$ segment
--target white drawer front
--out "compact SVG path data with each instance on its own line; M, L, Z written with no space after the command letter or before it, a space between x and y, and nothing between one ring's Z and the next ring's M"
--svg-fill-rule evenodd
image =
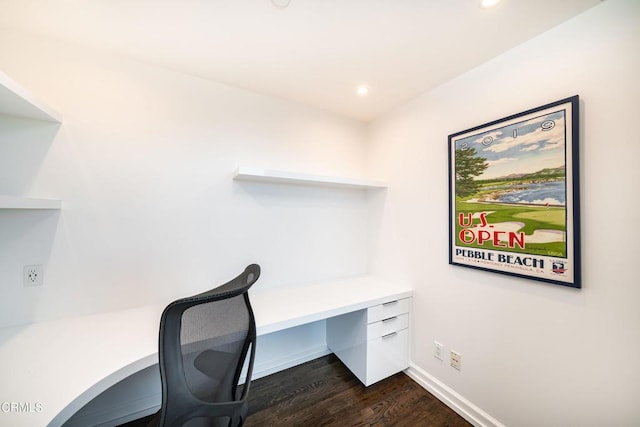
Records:
M385 336L368 341L367 346L367 380L365 385L367 386L387 377L408 368L409 339L408 330L404 329Z
M376 322L367 325L367 339L369 340L381 337L388 334L408 328L409 318L408 314L402 314L397 316L396 316Z
M367 317L367 323L371 323L403 314L409 312L409 298L403 298L405 299L396 300L368 308Z

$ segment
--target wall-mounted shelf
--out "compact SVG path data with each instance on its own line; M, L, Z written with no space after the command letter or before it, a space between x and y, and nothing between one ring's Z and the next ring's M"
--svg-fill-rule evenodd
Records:
M62 122L61 115L37 99L24 88L0 71L0 115L4 115L58 123Z
M366 190L371 189L380 189L387 188L387 184L383 182L374 180L343 177L315 175L292 172L249 167L238 167L234 175L235 180L264 182L277 183L308 185L330 187L349 188Z
M58 210L62 208L62 203L60 200L27 198L21 197L0 195L0 209L45 209Z

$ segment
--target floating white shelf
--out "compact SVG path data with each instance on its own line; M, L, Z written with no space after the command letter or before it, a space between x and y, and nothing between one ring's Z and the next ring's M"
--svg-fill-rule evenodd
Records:
M5 115L51 122L62 123L61 115L31 95L27 90L0 71L0 115Z
M47 209L58 210L62 208L62 203L60 200L27 198L21 197L0 195L0 209Z
M357 189L380 189L387 188L387 184L383 182L374 180L343 177L315 175L292 172L249 167L238 167L234 175L235 180L264 182L308 185L330 187L350 188Z

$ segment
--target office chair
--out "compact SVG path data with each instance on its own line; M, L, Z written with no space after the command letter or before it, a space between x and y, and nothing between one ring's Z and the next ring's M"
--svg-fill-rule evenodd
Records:
M225 284L204 293L172 302L165 309L161 317L159 345L159 359L162 388L162 407L152 420L150 424L164 427L183 426L242 426L248 411L247 399L255 355L256 330L254 317L247 290L259 279L260 267L254 263L247 267L243 273ZM237 386L248 353L249 358L245 381L242 387Z

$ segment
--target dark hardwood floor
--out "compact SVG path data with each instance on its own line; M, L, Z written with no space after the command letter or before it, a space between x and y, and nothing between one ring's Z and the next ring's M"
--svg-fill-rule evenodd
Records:
M470 424L403 373L398 374L366 388L359 381L334 355L329 355L255 381L251 384L249 410L246 426L377 426L469 426Z
M250 427L261 426L302 426L306 427L325 426L345 427L350 426L399 426L416 427L431 426L446 427L471 426L469 423L404 374L400 373L366 388L358 380L336 357L332 354L254 381L251 385L249 403L249 414L245 426ZM124 425L128 427L140 427L144 420Z

